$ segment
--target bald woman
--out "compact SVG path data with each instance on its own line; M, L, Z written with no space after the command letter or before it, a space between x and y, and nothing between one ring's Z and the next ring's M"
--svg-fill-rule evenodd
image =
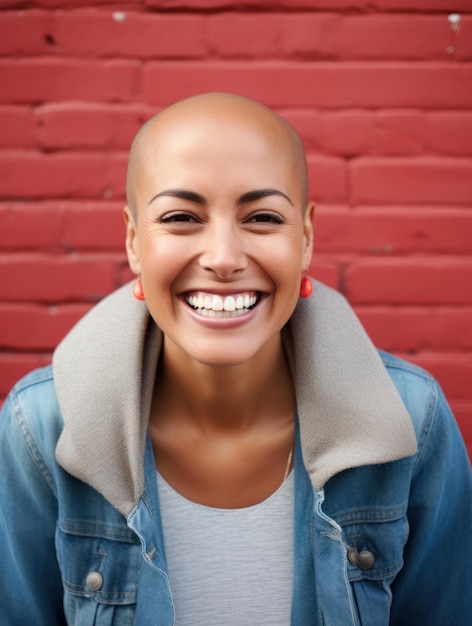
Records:
M472 494L470 465L456 424L438 384L424 371L375 349L346 301L337 293L307 277L313 248L313 205L308 199L306 158L300 137L283 118L259 103L231 94L204 94L174 104L147 122L132 143L127 177L126 252L136 280L109 296L82 319L56 349L52 366L31 373L15 386L5 404L0 421L0 521L3 563L0 586L3 625L141 626L314 626L451 625L470 623Z

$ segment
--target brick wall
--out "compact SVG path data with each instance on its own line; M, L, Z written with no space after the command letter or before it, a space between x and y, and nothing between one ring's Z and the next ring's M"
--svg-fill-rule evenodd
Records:
M281 111L303 135L308 152L312 198L317 201L316 252L311 273L347 294L377 345L427 367L441 382L472 448L472 3L468 0L276 0L129 0L126 4L72 0L0 0L0 398L17 378L31 368L49 362L52 349L74 322L98 300L130 277L123 251L124 229L121 216L128 145L138 128L150 115L178 98L208 90L227 90L254 97ZM451 10L461 14L460 30L454 32L447 18Z

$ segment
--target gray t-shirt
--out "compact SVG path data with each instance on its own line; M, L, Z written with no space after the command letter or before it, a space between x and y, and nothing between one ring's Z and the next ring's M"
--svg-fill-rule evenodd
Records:
M294 514L294 471L275 492L260 504L240 509L218 509L194 503L179 494L158 474L158 486L166 555L176 612L176 626L289 626L292 599Z

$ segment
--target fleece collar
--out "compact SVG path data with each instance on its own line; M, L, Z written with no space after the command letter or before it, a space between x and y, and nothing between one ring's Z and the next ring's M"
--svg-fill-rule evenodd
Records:
M134 299L130 285L126 285L102 301L81 320L58 346L53 357L53 371L56 390L64 421L64 427L56 449L57 460L63 468L101 493L111 504L126 516L131 512L144 490L144 451L155 372L163 336L150 317L145 304ZM351 467L388 462L414 454L416 450L416 440L410 417L377 352L346 300L338 292L316 282L312 298L300 301L284 333L284 342L294 377L303 457L313 487L318 490L335 474Z

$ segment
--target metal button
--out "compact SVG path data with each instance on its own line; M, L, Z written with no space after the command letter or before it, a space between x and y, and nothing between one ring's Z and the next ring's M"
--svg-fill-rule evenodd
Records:
M98 572L94 571L89 573L86 579L86 585L90 591L96 591L100 590L103 584L103 576Z
M364 570L371 569L374 565L375 561L375 557L373 553L369 551L363 551L359 553L357 563L360 568Z
M347 552L347 556L348 560L351 564L356 565L358 561L358 553L356 549L351 547L348 547Z

